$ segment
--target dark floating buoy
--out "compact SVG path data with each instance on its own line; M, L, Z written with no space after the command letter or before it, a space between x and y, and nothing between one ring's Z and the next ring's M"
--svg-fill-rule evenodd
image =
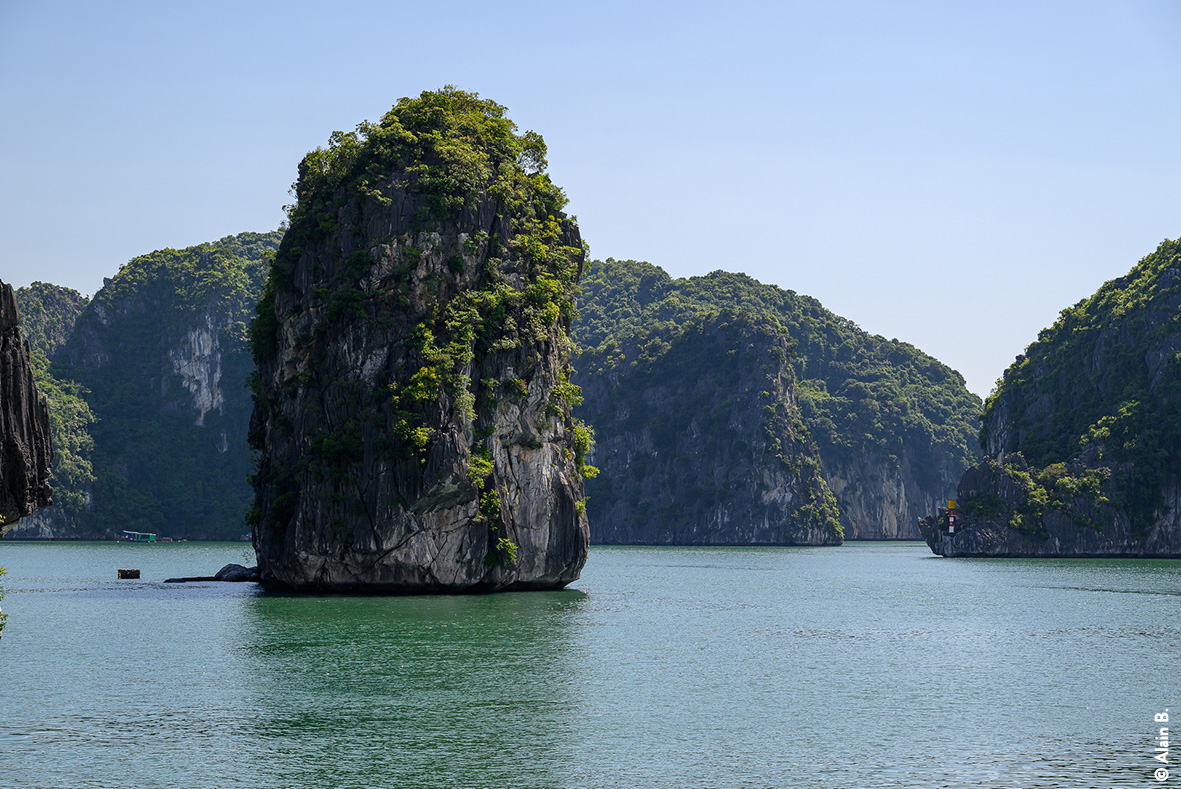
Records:
M120 580L127 579L140 579L140 569L118 569L118 577Z

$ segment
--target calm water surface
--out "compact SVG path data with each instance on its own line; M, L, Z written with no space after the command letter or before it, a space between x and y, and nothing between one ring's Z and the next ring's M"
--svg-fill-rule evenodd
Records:
M934 558L922 543L852 543L839 548L701 549L595 547L576 590L469 597L362 598L276 595L247 584L163 585L168 576L211 573L227 562L251 563L241 543L150 545L0 542L9 624L0 645L0 785L7 787L1000 787L1181 787L1181 769L1162 784L1153 778L1154 714L1170 707L1181 721L1179 694L1181 563L1144 560L954 560ZM143 581L114 581L118 567L139 567Z

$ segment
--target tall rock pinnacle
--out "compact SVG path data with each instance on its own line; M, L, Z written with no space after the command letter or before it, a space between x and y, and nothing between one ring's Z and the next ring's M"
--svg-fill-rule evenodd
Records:
M580 393L569 381L570 323L585 251L575 223L561 212L566 198L545 173L545 145L534 132L518 133L500 105L451 88L400 101L378 124L362 123L354 134L334 133L328 148L311 152L300 165L296 202L251 334L258 372L251 440L260 453L251 523L263 583L300 589L399 593L558 588L577 578L587 555L588 535L582 479L591 434L569 414Z

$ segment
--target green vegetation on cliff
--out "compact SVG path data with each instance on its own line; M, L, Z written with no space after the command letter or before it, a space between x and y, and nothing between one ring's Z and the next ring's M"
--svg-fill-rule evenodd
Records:
M720 309L734 309L772 318L794 342L791 363L797 379L799 407L803 421L826 461L851 463L869 451L898 463L907 447L941 447L960 470L980 457L975 438L979 400L965 389L962 375L906 343L868 334L848 320L829 312L815 299L757 281L744 274L716 271L706 276L672 280L663 269L645 262L610 260L589 263L583 278L578 320L574 326L575 340L595 353L580 360L580 372L593 375L626 361L614 348L631 335L644 344L637 358L626 359L627 364L645 366L668 341L656 329L662 326L678 326L694 316ZM916 470L935 489L942 489L933 466Z
M1138 533L1148 527L1170 477L1181 472L1181 242L1165 241L1126 275L1103 285L1095 294L1062 311L1054 325L1044 330L1007 371L985 404L980 439L990 454L1019 451L1031 465L1049 469L1074 459L1090 446L1099 450L1095 460L1116 466L1118 497L1112 502L1127 513Z
M88 390L75 381L60 379L52 375L44 358L34 353L33 370L39 392L48 399L53 441L54 456L51 478L54 506L72 522L83 513L90 490L95 480L91 458L94 447L94 441L91 431L96 418L86 399Z
M95 418L86 398L88 391L75 381L54 376L50 368L50 361L71 335L78 317L89 303L89 299L72 289L41 282L35 282L14 292L22 318L22 330L30 345L33 373L40 393L46 397L49 405L54 454L51 482L55 509L70 523L74 523L84 510L91 486L95 480L91 460L94 443L91 431Z
M1044 515L1051 510L1061 512L1077 524L1091 528L1098 526L1088 510L1109 504L1102 488L1110 477L1110 468L1085 468L1078 464L1054 463L1040 470L1029 467L1021 453L1012 453L1000 459L986 458L983 464L988 470L995 488L1001 476L1006 477L1006 487L1012 494L1008 503L994 491L975 492L963 500L959 508L962 513L982 519L1001 519L1018 532L1039 539L1047 537Z
M62 424L66 457L60 455L54 469L63 482L54 499L71 512L73 526L82 534L100 534L125 528L194 538L238 538L249 499L250 456L245 438L251 403L244 387L252 366L246 342L247 320L261 293L270 251L278 247L279 231L265 234L246 233L180 250L166 249L132 259L97 293L78 318L66 342L56 352L45 379L56 425ZM83 513L85 493L93 497Z
M390 402L396 418L391 430L396 454L423 458L435 434L427 414L441 391L461 414L474 417L476 402L496 399L498 385L486 386L467 372L473 360L492 352L546 341L553 330L568 354L572 346L567 335L585 249L566 244L565 194L546 175L546 145L532 130L519 135L500 104L450 87L400 100L378 123L362 122L353 133L334 132L327 147L310 152L300 164L295 204L289 207L289 228L271 268L271 276L251 330L254 357L260 368L275 357L279 319L275 295L291 288L293 272L304 252L351 224L350 242L363 242L368 229L356 220L365 205L389 208L394 200L409 199L410 232L432 231L495 205L486 229L465 235L464 247L448 260L449 278L431 276L426 314L410 332L417 367L406 380L389 383ZM409 245L400 249L390 288L374 298L362 285L373 269L372 249L357 247L343 253L322 272L328 283L316 289L323 315L311 333L300 338L300 345L317 355L353 321L364 321L376 329L393 326L404 309L423 250ZM334 452L328 462L357 460L358 442L347 457ZM261 436L253 435L254 446L261 449Z
M71 336L77 319L89 303L89 299L76 290L38 281L14 291L21 316L22 332L29 343L32 354L51 361L57 351Z

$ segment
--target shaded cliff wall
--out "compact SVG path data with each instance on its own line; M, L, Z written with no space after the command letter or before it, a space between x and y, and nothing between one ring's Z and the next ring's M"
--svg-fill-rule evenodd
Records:
M252 331L259 368L251 438L260 455L252 514L253 538L264 583L303 589L405 593L561 587L577 578L587 554L587 528L580 472L590 437L569 415L578 389L568 382L572 301L584 255L576 224L560 211L566 199L544 173L544 144L536 134L518 135L499 105L451 88L400 101L378 124L362 124L357 134L334 136L329 148L313 152L301 163L296 205Z
M846 539L920 539L917 520L951 497L964 470L981 457L976 438L980 400L967 391L960 374L906 343L865 333L852 322L830 312L815 299L755 281L746 275L717 271L703 277L672 279L661 268L643 262L610 260L591 263L584 277L574 337L581 345L602 354L628 342L628 336L664 326L679 326L697 315L719 309L733 309L771 317L785 329L795 346L789 362L795 374L798 405L802 422L819 451L823 476L836 499ZM579 373L579 380L589 391L591 374Z
M51 490L49 482L52 454L48 405L35 386L28 346L22 335L14 291L10 285L0 282L0 534L6 533L14 522L51 503Z
M601 472L586 483L592 540L597 543L697 545L793 544L840 545L841 535L835 502L820 473L820 458L798 415L793 374L788 363L791 345L779 325L767 318L729 311L696 318L682 326L629 337L628 343L580 356L576 363L585 399L580 413L595 427L599 439L591 459Z
M847 540L920 539L922 535L918 527L918 520L946 501L963 469L962 461L939 446L924 446L920 444L910 447L900 458L881 451L871 451L857 455L821 451L823 476L833 492L839 508Z

